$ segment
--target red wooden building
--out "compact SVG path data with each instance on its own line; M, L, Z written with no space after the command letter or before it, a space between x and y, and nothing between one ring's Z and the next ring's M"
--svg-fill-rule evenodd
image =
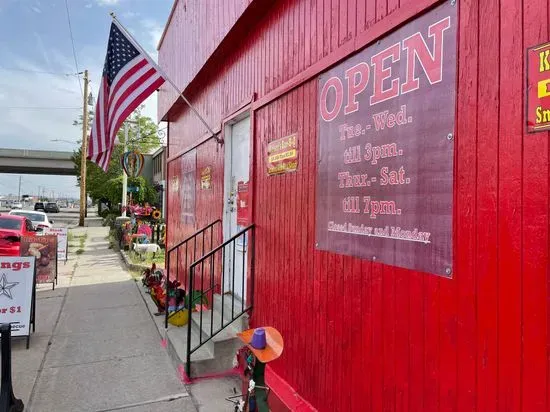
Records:
M170 122L167 163L168 245L174 245L220 218L224 240L253 223L254 235L231 251L247 273L241 290L234 289L239 279L220 286L220 267L227 266L227 256L215 256L205 270L215 272L214 290L233 293L252 306L250 326L274 325L286 340L282 357L270 365L268 379L275 392L290 409L332 411L489 411L534 412L550 410L549 347L549 159L548 132L527 133L527 49L549 41L550 3L543 0L176 0L159 47L159 63L217 134L215 138L166 83L159 92L159 118ZM177 271L188 270L189 263L180 256Z

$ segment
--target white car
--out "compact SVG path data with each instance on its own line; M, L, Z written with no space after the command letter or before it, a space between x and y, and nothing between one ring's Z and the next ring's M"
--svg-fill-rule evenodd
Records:
M26 210L13 210L8 213L11 215L15 215L24 216L31 220L33 226L35 230L43 230L47 228L52 228L54 221L49 219L45 212Z
M23 207L22 203L18 202L14 202L12 206L13 209L22 209Z

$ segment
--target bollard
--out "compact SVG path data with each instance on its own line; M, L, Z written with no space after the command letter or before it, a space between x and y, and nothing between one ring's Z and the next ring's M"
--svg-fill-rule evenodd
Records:
M1 365L1 378L0 401L0 412L20 412L24 410L24 406L22 400L15 398L13 391L11 367L11 324L0 324L1 342L1 354L2 358Z

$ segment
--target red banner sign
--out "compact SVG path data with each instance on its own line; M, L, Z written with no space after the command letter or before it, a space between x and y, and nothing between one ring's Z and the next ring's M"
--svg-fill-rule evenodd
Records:
M181 193L180 191L181 201L181 215L183 224L192 225L195 223L195 201L196 197L195 193L196 189L196 149L194 149L181 157L182 166Z
M365 258L396 266L447 276L452 275L452 243L453 165L456 85L457 7L448 1L426 13L323 74L319 79L319 149L316 212L316 243L318 249Z
M527 54L527 84L527 126L528 132L534 132L548 130L550 129L550 43L547 43L528 49Z
M242 226L248 226L250 223L249 193L249 182L244 182L240 181L237 185L237 225Z

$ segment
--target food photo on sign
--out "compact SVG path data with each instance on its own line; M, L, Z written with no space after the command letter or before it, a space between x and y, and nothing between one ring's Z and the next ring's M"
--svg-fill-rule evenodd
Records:
M55 285L55 282L57 278L57 236L53 235L44 235L42 236L22 236L21 241L20 255L23 257L35 257L36 261L36 283L51 283Z

